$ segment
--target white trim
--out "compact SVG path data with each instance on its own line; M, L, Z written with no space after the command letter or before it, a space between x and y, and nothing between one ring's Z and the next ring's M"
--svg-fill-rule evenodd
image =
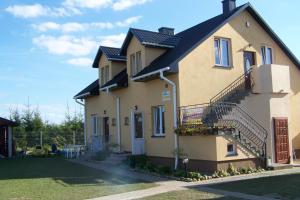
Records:
M99 90L101 91L105 91L109 90L114 87L115 87L119 86L117 84L113 84L113 85L108 86L104 88L100 88Z
M151 72L147 74L146 74L133 78L130 79L133 81L147 77L155 74L160 74L158 73L170 70L170 67L167 67L165 68Z
M217 37L215 37L214 40L214 49L215 59L216 61L215 41L218 41L218 48L219 48L218 50L220 63L219 64L215 62L215 65L219 67L230 68L232 66L231 61L231 56L232 58L231 53L232 55L231 48L231 40L227 38ZM223 62L223 53L222 51L223 47L223 43L221 42L225 41L228 42L227 52L228 65L225 65Z
M261 57L261 61L262 65L269 65L265 63L264 64L264 59L263 55L262 48L264 48L266 59L267 59L267 49L271 49L271 63L268 64L273 64L274 62L274 51L273 47L270 47L272 46L262 44L260 49Z
M154 106L153 109L154 113L153 111L153 136L165 136L165 131L163 131L164 124L163 123L163 112L165 112L165 107L161 105L159 106ZM159 129L159 133L157 133L157 112L159 112L159 116L160 120L159 125L160 125Z
M175 46L168 45L164 45L155 43L147 42L142 42L143 45L147 45L160 47L171 48L175 48Z
M72 99L79 99L83 97L84 97L88 96L92 93L89 92L85 93L81 95L76 96Z

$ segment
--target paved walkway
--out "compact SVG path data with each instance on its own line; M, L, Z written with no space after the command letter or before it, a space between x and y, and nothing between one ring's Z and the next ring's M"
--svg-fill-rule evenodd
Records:
M251 195L236 192L232 192L221 190L209 188L209 185L229 182L236 181L253 179L258 178L274 176L290 174L295 173L300 173L300 168L296 168L284 170L272 171L267 171L262 173L245 175L229 177L209 180L205 181L188 183L168 179L137 172L125 168L115 167L104 165L99 162L91 162L76 160L71 160L72 162L84 165L92 168L101 170L109 173L113 173L120 176L141 180L154 183L158 185L157 187L141 190L106 196L93 199L91 200L124 200L139 199L163 193L181 190L185 190L190 188L197 189L201 191L239 198L243 199L256 200L274 200L273 198Z

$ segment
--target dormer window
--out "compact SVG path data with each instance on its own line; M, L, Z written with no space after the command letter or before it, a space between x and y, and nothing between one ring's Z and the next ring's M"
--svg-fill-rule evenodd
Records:
M109 80L109 66L108 65L106 66L101 68L101 86L102 86L108 82Z
M142 64L141 51L138 52L130 55L130 61L131 75L133 76L140 72L142 69Z

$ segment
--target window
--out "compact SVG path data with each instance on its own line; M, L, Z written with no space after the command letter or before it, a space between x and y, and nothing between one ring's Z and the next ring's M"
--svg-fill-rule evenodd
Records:
M164 106L155 106L157 107L153 107L153 126L154 136L161 136L165 135L165 110Z
M92 130L92 134L95 135L99 135L99 117L97 115L93 115L91 116Z
M125 126L129 126L129 117L125 117L124 120L124 124Z
M273 56L272 49L271 47L263 46L261 48L262 60L262 64L273 64Z
M141 51L138 52L130 55L130 61L131 75L133 76L135 75L142 70L142 62Z
M109 67L108 65L102 68L101 69L100 73L102 74L100 74L101 80L101 86L102 86L109 81Z
M227 144L227 154L228 156L232 156L237 155L236 146L235 144Z
M142 62L141 55L141 51L140 51L136 53L136 73L140 72L142 69Z
M136 65L135 58L135 54L131 54L130 57L130 64L131 74L133 77L136 73Z
M219 38L218 38L214 40L215 56L215 64L218 66L229 67L230 65L230 54L229 50L230 48L229 39Z
M116 119L114 118L112 118L112 126L116 126Z

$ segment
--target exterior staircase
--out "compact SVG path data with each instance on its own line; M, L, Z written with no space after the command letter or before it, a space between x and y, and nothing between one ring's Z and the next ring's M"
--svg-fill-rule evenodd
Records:
M251 82L251 70L249 70L211 99L210 104L205 104L192 106L188 106L180 108L180 112L179 127L191 131L206 128L212 133L216 132L210 130L216 130L217 134L222 133L230 137L256 156L264 158L266 157L266 142L268 133L264 127L262 126L253 118L239 105L245 98L251 94L252 83Z

